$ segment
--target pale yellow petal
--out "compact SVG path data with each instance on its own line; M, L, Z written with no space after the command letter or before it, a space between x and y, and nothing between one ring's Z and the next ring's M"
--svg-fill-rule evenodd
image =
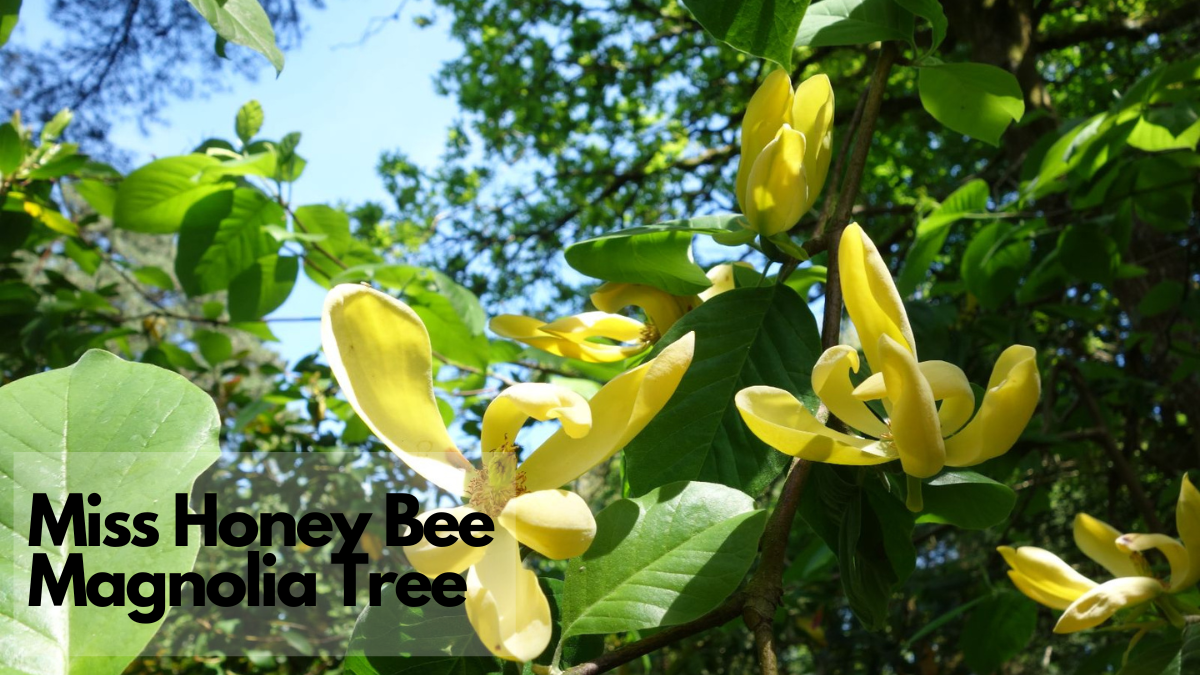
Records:
M1072 633L1094 627L1106 621L1119 610L1152 600L1163 592L1163 587L1157 580L1146 577L1125 577L1112 580L1100 585L1084 594L1076 600L1066 609L1053 630L1061 634Z
M1170 566L1171 582L1169 588L1170 592L1177 592L1191 585L1186 583L1189 576L1190 562L1188 552L1180 541L1163 534L1150 534L1130 533L1121 535L1117 540L1117 547L1123 551L1143 552L1156 548L1166 558Z
M1110 525L1085 513L1078 513L1074 519L1073 532L1075 544L1080 551L1117 577L1138 576L1143 575L1127 551L1122 551L1117 544L1117 540L1122 534Z
M599 287L590 297L594 305L603 312L616 313L627 307L633 306L641 309L660 335L670 329L678 319L702 302L698 296L676 296L651 286L627 283L607 282Z
M482 422L481 447L484 451L493 451L506 444L514 443L519 430L530 417L540 421L558 420L569 437L578 438L587 434L591 427L591 410L586 400L576 392L561 386L547 383L520 383L507 388L491 401L485 411Z
M1087 592L1096 587L1096 583L1081 574L1052 553L1037 547L1022 547L1015 549L1005 546L997 548L1008 564L1020 577L1020 582L1014 578L1019 590L1036 601L1056 609L1063 609Z
M763 150L755 161L746 187L747 199L745 206L745 215L751 229L766 237L788 231L806 212L809 205L807 179L803 162L806 145L806 140L803 134L785 125L776 137Z
M520 341L530 346L555 355L573 358L592 363L605 363L621 361L645 350L648 345L638 342L631 345L609 345L586 341L586 335L552 334L542 330L547 324L536 318L517 315L501 315L492 319L489 324L492 331L503 337ZM640 329L643 325L634 321Z
M740 156L735 186L737 200L745 214L746 208L746 188L751 170L757 157L784 124L790 124L793 95L790 78L785 70L776 70L770 73L751 98L742 121Z
M541 490L524 494L509 501L499 516L499 523L520 542L551 559L560 560L580 556L587 550L595 536L596 522L586 502L573 492L562 490Z
M865 403L852 395L854 386L850 379L850 371L858 372L860 365L857 351L853 348L845 345L837 345L825 351L814 367L812 377L813 390L833 415L846 424L862 433L877 438L881 438L888 433L888 428L871 410Z
M762 441L783 453L811 461L847 465L876 465L896 459L896 454L890 449L890 445L841 433L824 426L790 393L782 389L764 386L755 386L740 390L735 397L735 403L747 427Z
M887 335L908 349L916 359L917 353L908 318L887 266L874 244L857 223L852 223L844 229L838 248L841 282L846 308L859 336L862 348L873 371L880 371L878 348L880 336Z
M949 436L961 429L970 419L975 411L975 395L964 372L958 366L944 361L933 360L918 363L921 372L930 386L934 399L942 402L937 411L943 437Z
M937 474L944 467L946 454L937 408L929 383L921 372L912 354L888 335L880 336L879 349L887 398L892 404L889 423L892 438L906 474L919 478L925 478Z
M347 399L368 427L407 465L431 482L456 495L462 494L466 472L470 465L453 443L445 428L433 394L431 349L428 334L419 317L404 303L366 286L345 284L334 287L326 297L322 318L322 345L332 372Z
M1187 549L1189 557L1189 572L1180 582L1181 588L1188 588L1200 582L1200 493L1192 483L1185 472L1182 481L1180 495L1177 503L1176 514L1176 525L1180 538Z
M617 342L629 342L641 339L646 326L640 321L618 314L597 311L583 313L562 318L543 325L540 329L542 332L568 338L578 342L594 337L608 338Z
M738 265L753 268L745 262L718 264L707 271L707 276L712 285L698 296L701 301L706 301L715 296L735 288L735 281L734 266Z
M451 546L434 546L423 536L417 544L403 547L406 558L415 570L431 578L443 573L462 573L483 558L486 547L479 547L468 545L459 537ZM438 509L426 511L417 516L417 520L423 525L434 514L444 513L452 515L457 523L475 510L467 506L460 506L448 509Z
M486 547L486 555L468 571L465 604L468 618L483 644L496 656L510 661L527 662L539 656L549 645L552 629L549 604L539 585L534 572L522 566L516 540L502 528L494 532L494 541Z
M590 404L594 429L584 438L573 439L560 430L534 451L520 467L526 477L526 488L531 491L559 488L610 458L636 436L667 403L690 365L694 352L695 334L688 333L661 351L655 358L611 380L592 397Z
M828 77L822 73L805 80L796 87L792 109L793 127L804 134L808 141L804 161L808 182L808 210L820 194L826 179L832 155L832 135L834 124L834 93Z
M1040 394L1040 376L1037 369L1035 349L1022 345L1014 345L1005 350L997 361L990 378L988 388L978 413L962 430L946 441L947 464L955 467L970 466L1004 454L1015 444L1036 410Z

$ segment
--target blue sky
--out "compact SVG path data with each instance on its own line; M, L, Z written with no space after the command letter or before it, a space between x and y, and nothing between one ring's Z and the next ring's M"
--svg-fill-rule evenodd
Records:
M399 21L388 22L382 30L361 45L357 44L373 19L395 13L399 0L359 0L335 3L323 11L313 10L305 14L307 29L302 46L287 53L284 72L276 79L273 68L263 58L257 82L233 76L227 79L228 90L188 101L174 101L160 113L167 126L152 126L146 136L132 120L116 126L111 138L117 146L132 151L138 161L187 152L209 137L234 138L233 122L236 111L246 100L258 99L266 112L262 136L276 139L293 130L303 134L298 151L309 163L293 191L294 204L385 201L389 198L374 170L380 151L398 149L423 166L435 165L441 155L446 129L458 110L455 101L434 94L433 78L442 63L457 56L462 48L448 36L448 17L441 15L432 27L420 30L413 23L414 10L410 4ZM315 322L271 324L282 343L275 346L291 363L319 347L319 325ZM318 317L324 292L301 274L294 293L274 317ZM54 28L45 15L46 5L26 3L13 43L35 44L53 36Z

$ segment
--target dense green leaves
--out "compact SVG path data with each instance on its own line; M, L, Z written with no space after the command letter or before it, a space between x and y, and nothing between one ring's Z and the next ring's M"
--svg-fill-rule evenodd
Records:
M175 270L183 289L192 297L229 288L234 279L253 268L265 257L274 256L280 245L264 228L269 225L282 223L284 218L283 208L257 190L249 188L238 188L209 198L215 201L224 197L229 204L227 212L218 219L206 218L189 218L184 221L180 234Z
M28 532L32 494L46 492L55 508L61 508L69 493L98 493L102 500L98 513L154 513L162 539L152 547L77 547L69 536L62 547L41 546L57 570L71 552L82 552L86 573L183 572L191 569L201 542L196 537L186 546L173 546L175 516L174 493L188 493L196 477L218 457L219 415L210 397L183 377L154 366L125 362L106 352L90 351L74 366L28 377L0 388L0 418L5 419L0 438L0 512L0 556L12 558L0 562L12 571L0 576L0 596L8 600L0 619L0 640L6 672L51 675L118 672L140 651L162 623L137 624L128 618L129 607L73 604L30 606L22 600L28 597L33 551L20 533Z
M734 591L751 564L766 520L766 512L754 509L753 500L740 491L709 483L679 482L664 486L638 498L618 500L596 515L597 535L587 553L568 562L562 606L562 636L630 631L684 623L712 610Z
M1012 121L1018 121L1024 116L1024 97L1016 78L1009 72L988 64L970 63L949 63L921 67L919 71L918 88L922 105L934 118L950 129L998 147L1001 134Z
M964 627L960 642L966 664L976 673L992 673L1006 661L1022 650L1029 641L1037 625L1037 604L1020 594L1010 590L993 595L976 606Z
M912 14L891 0L825 0L811 6L799 28L795 41L796 46L821 47L867 44L878 41L911 39L914 23Z
M920 522L949 523L965 529L983 529L1004 522L1008 517L1016 502L1016 493L1009 487L980 474L965 470L946 471L925 483L922 492L924 507Z
M986 226L976 233L963 255L960 272L968 290L977 297L982 307L994 309L1011 298L1019 283L1021 274L1029 262L1031 255L1029 228L1003 221L997 221Z
M260 258L252 265L238 275L230 282L229 313L231 321L254 321L267 315L283 304L291 293L299 274L299 258L295 256L268 255Z
M257 0L187 0L199 12L223 40L248 47L260 53L270 61L277 73L282 71L285 57L276 45L274 31L267 15Z
M795 35L811 0L746 0L739 2L729 2L725 0L686 0L685 4L704 28L715 37L739 50L774 61L785 68L790 68Z
M129 174L120 185L113 209L113 222L117 227L131 231L162 234L178 231L186 221L202 225L222 218L229 207L229 195L223 194L234 188L231 183L204 180L201 176L204 169L220 164L210 156L193 154L159 159L143 166Z
M794 394L815 408L810 381L812 368L821 351L814 316L790 287L774 286L738 289L718 295L678 320L655 349L659 349L691 331L696 333L696 351L691 365L669 403L625 449L630 493L640 494L660 485L682 479L717 482L759 495L791 459L763 443L746 428L734 404L734 395L743 388L755 385L777 386Z
M986 182L976 179L967 183L953 192L936 209L920 220L916 228L913 242L905 258L901 272L896 281L899 292L904 296L912 294L928 273L930 267L943 247L952 225L959 220L972 214L987 212L988 188Z

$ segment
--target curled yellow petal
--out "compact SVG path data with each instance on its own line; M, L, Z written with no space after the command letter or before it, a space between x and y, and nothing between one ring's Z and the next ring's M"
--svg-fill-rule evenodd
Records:
M519 430L530 417L540 421L559 420L568 436L578 438L587 434L591 427L591 412L587 401L577 393L562 386L545 383L520 383L507 388L488 404L482 420L481 446L484 452L494 451L506 444L513 443Z
M812 461L845 465L875 465L893 460L897 457L888 444L843 434L822 425L799 400L786 390L765 386L755 386L740 390L735 397L735 403L747 427L762 441L785 454Z
M807 179L803 162L806 149L806 140L803 134L786 125L780 129L776 138L767 144L754 163L746 187L745 215L751 229L767 237L789 230L809 208Z
M937 410L943 436L948 436L961 428L970 418L974 412L974 393L963 371L955 365L942 361L933 360L918 363L918 368L928 383L934 399L942 401L942 405ZM887 394L882 372L870 376L852 391L852 395L859 400L867 401L885 398Z
M500 315L490 321L489 326L497 335L519 341L548 353L593 363L606 363L620 361L643 351L648 347L645 343L637 342L631 345L614 345L591 342L586 338L599 334L595 329L595 324L588 326L589 318L576 316L549 325L539 319L518 315ZM621 336L628 336L636 326L639 335L644 325L626 317L616 317L621 321L611 320L603 323L604 329ZM543 329L551 325L559 332L551 334Z
M688 333L662 350L655 358L614 378L592 397L590 404L592 415L592 432L580 439L570 438L562 429L553 435L527 458L521 467L526 477L526 488L531 491L559 488L608 459L634 438L667 403L690 365L694 352L695 334Z
M415 570L431 578L435 577L443 573L462 573L483 558L486 548L471 546L458 539L452 545L443 547L433 545L423 537L416 545L402 547L406 557ZM447 509L438 509L426 511L417 516L417 520L423 525L434 514L443 513L450 514L458 521L475 511L466 505Z
M535 573L522 566L516 540L502 528L494 532L494 541L486 547L484 557L468 571L465 603L468 619L482 642L496 656L510 661L527 662L539 656L549 644L552 631L549 604L539 585Z
M857 223L852 223L844 229L838 248L841 282L847 312L859 336L863 351L873 371L880 371L878 348L880 336L887 335L910 351L915 359L917 352L907 315L886 264L874 244Z
M715 296L735 288L735 278L734 269L735 265L753 269L747 262L736 262L717 265L708 270L707 275L712 285L698 296L701 301L706 301Z
M580 556L588 549L596 533L596 523L588 505L576 493L564 490L542 490L524 494L510 500L499 515L499 523L519 541L550 559L560 560Z
M832 155L832 135L834 124L834 94L829 78L822 73L805 80L797 86L794 94L792 112L793 127L805 135L807 142L804 163L808 181L808 203L805 211L809 210L820 194L826 179Z
M975 417L957 434L946 441L947 464L953 466L970 466L1004 454L1015 444L1035 412L1040 395L1040 376L1037 369L1035 349L1027 346L1015 345L1005 350L995 364L981 407Z
M607 282L599 287L590 297L594 305L603 312L616 313L629 306L641 308L660 335L670 329L678 319L702 302L697 296L676 296L651 286L627 283Z
M1169 590L1174 593L1187 587L1186 582L1189 576L1190 562L1188 552L1181 542L1168 536L1160 534L1149 534L1131 533L1122 535L1115 541L1118 548L1125 551L1140 552L1156 549L1160 551L1169 563L1171 572Z
M1140 576L1142 572L1133 561L1128 551L1122 551L1116 543L1121 533L1110 525L1085 513L1078 513L1074 519L1073 534L1076 547L1087 556L1117 577Z
M812 389L827 407L831 413L848 425L867 435L880 439L889 433L888 427L879 419L863 401L853 396L854 386L849 377L851 371L858 372L860 364L857 352L854 348L844 345L837 345L825 351L814 367L812 377Z
M1200 582L1200 493L1192 483L1185 472L1182 481L1180 495L1177 502L1176 515L1176 525L1181 539L1188 552L1189 560L1189 570L1187 574L1180 582L1180 588L1188 588Z
M791 122L793 93L790 78L785 70L775 70L767 76L748 103L741 129L741 151L735 186L737 200L745 213L747 208L746 189L750 173L756 159L782 126Z
M930 477L941 471L945 463L946 453L936 404L929 383L921 372L912 354L888 335L880 335L879 352L882 363L881 369L887 393L887 399L891 401L889 428L905 473L918 478Z
M1054 628L1054 632L1063 634L1076 632L1097 626L1107 620L1119 610L1152 600L1163 592L1163 587L1157 580L1147 577L1125 577L1109 581L1094 588L1081 596L1067 607Z
M434 484L456 495L462 494L466 472L471 466L453 443L445 428L433 394L431 349L428 334L419 317L404 303L366 286L346 284L333 287L326 297L321 324L323 348L333 374L347 399L369 428L408 466Z
M1052 553L1037 547L1021 547L1016 549L1006 546L996 548L1017 575L1009 574L1019 589L1033 600L1055 609L1064 609L1084 594L1097 586L1095 582L1082 575Z

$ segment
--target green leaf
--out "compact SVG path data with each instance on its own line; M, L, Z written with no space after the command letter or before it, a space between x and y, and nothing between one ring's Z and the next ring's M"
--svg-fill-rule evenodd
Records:
M72 121L74 116L72 112L69 108L63 108L56 113L54 117L44 125L41 131L40 138L43 144L55 142ZM5 0L0 0L1 4Z
M1138 305L1138 312L1147 317L1154 316L1170 311L1179 306L1185 295L1185 288L1180 282L1172 280L1165 280L1157 284L1146 293Z
M196 343L201 355L210 367L214 367L232 357L233 348L231 339L225 334L209 330L198 330L193 334L192 339Z
M712 286L705 273L691 258L692 237L696 234L718 235L742 230L738 222L743 217L737 214L700 217L614 231L569 246L564 253L568 264L581 273L602 280L650 285L672 294L683 296L696 294Z
M254 264L234 278L230 283L229 304L229 314L232 322L248 322L255 321L269 314L283 304L292 292L299 273L299 258L294 256L269 255L258 259Z
M1192 152L1143 158L1132 165L1136 170L1136 178L1131 196L1135 216L1163 232L1173 233L1185 231L1192 216L1191 206L1195 189L1196 175L1195 169L1177 160L1195 156Z
M201 220L188 218L180 231L178 251L175 263L175 271L182 287L191 298L229 288L234 279L256 266L262 258L275 255L281 246L266 229L266 225L283 223L284 209L256 189L239 187L231 193L231 203L227 211L218 219Z
M732 486L754 495L760 494L789 462L790 458L768 446L747 430L734 404L735 393L748 386L769 385L786 389L815 409L817 402L811 391L811 371L821 351L815 319L806 304L786 285L772 285L759 288L736 289L716 296L681 318L654 348L656 353L691 330L697 334L694 360L667 405L624 450L631 493L638 494L676 480L702 480Z
M1064 229L1057 242L1060 263L1066 271L1084 281L1105 284L1110 284L1121 263L1121 257L1116 242L1106 233L1097 226L1089 223L1075 223Z
M12 174L22 163L24 159L24 145L18 130L10 123L5 123L0 126L0 173L6 176Z
M200 13L221 38L229 42L249 47L266 57L274 67L277 74L283 70L284 58L275 41L275 35L268 16L257 0L187 0Z
M112 219L117 196L117 188L109 183L93 179L84 179L75 184L76 191L97 214Z
M147 266L136 269L133 273L134 277L141 283L159 288L163 290L171 291L175 290L175 284L170 275L159 267L151 266Z
M1180 634L1173 631L1162 633L1152 633L1137 642L1125 655L1117 675L1182 675L1194 672L1181 670L1182 662L1181 648L1183 647Z
M616 501L596 515L597 535L584 556L568 561L562 605L562 635L603 634L687 623L716 607L734 591L753 561L766 519L765 511L755 510L752 498L737 490L709 483L679 482L661 487L641 497Z
M134 171L121 182L113 209L113 220L116 227L133 231L160 234L178 231L186 220L201 222L220 219L228 209L229 199L228 192L234 188L233 183L204 181L200 177L204 169L220 163L210 156L192 154L159 159Z
M0 668L7 673L50 675L117 673L143 649L162 623L138 624L126 616L131 607L64 604L57 608L47 600L40 606L27 606L33 552L21 533L30 531L30 506L33 493L46 493L55 507L60 509L70 493L97 493L102 500L98 513L154 513L161 542L151 547L77 547L69 536L61 547L39 546L58 570L70 552L83 554L87 574L144 572L168 574L191 571L201 542L194 536L188 546L174 546L175 493L189 493L196 477L219 457L218 434L220 419L211 397L179 375L152 365L126 362L106 352L92 350L72 366L27 377L0 388L0 477L0 537L6 570L0 577L0 596L8 600L0 622L5 647L0 654Z
M919 68L918 89L922 105L935 119L948 128L998 147L1000 136L1011 122L1020 120L1024 113L1024 97L1016 78L1009 72L990 65L975 63L955 63L925 66Z
M0 48L6 44L18 21L22 0L0 0Z
M895 0L897 4L911 12L915 15L923 18L930 22L932 34L931 44L926 54L936 51L946 37L948 22L939 0Z
M923 487L924 510L918 522L948 523L966 529L984 529L1006 521L1016 502L1016 493L1009 487L980 474L965 470L949 470L926 482Z
M995 309L1012 297L1018 286L1021 274L1031 259L1031 242L1028 238L1029 227L1018 227L1002 221L998 221L983 228L973 237L964 254L961 266L961 274L968 290L977 297L983 308Z
M715 37L738 50L773 61L790 69L794 38L809 5L809 0L745 0L741 2L729 2L725 0L686 0L685 4L704 28Z
M822 47L857 45L890 40L911 41L914 27L913 15L890 0L825 0L811 6L800 25L795 38L795 46Z
M1007 591L992 596L976 607L966 622L960 637L960 644L966 664L976 673L992 673L1006 661L1020 652L1028 643L1037 625L1037 604L1018 593Z
M868 629L875 630L887 625L888 603L894 590L910 575L915 566L916 555L911 538L915 519L896 495L889 493L883 481L874 472L817 464L812 467L799 510L801 517L837 555L843 589L853 612Z
M1191 673L1200 672L1200 624L1192 623L1184 628L1182 636L1183 644L1181 655L1181 673Z
M264 114L260 103L256 100L250 100L238 110L235 120L235 129L236 133L243 144L248 144L259 131L264 121Z
M917 286L925 279L930 267L941 250L949 233L951 225L970 214L986 212L989 189L987 183L980 179L975 179L958 188L917 225L913 241L897 281L897 288L901 295L906 297L915 291Z

